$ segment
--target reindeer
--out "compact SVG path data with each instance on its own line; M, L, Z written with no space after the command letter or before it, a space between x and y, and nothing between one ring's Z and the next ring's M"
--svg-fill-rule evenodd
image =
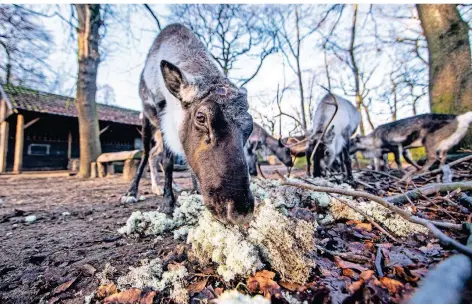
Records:
M159 129L163 136L164 150L162 156L165 180L164 187L164 201L158 210L167 213L172 213L175 202L172 186L173 156L177 154L183 155L197 177L205 204L220 222L237 224L246 223L254 209L254 198L249 187L249 177L243 147L253 128L252 116L248 113L247 93L245 89L241 89L232 84L217 67L217 65L202 43L189 29L179 24L172 24L163 29L157 37L149 52L141 75L139 92L143 103L144 120L142 125L143 153L137 176L141 175L148 160L151 148L152 126ZM135 197L137 193L137 186L133 183L125 197Z
M468 112L459 116L446 114L424 114L404 119L378 126L373 132L364 137L357 137L352 140L352 145L351 152L361 151L373 154L375 158L380 158L383 153L393 152L395 156L395 161L400 171L404 172L399 155L404 155L406 161L414 166L418 171L423 172L427 170L436 162L438 153L441 164L445 163L447 151L457 144L465 135L472 120L472 112ZM407 152L408 149L424 146L427 154L427 162L423 167L419 167L411 158Z
M354 134L361 120L360 114L356 108L348 101L342 98L329 93L323 97L317 107L313 120L313 132L310 138L306 152L307 162L307 175L310 175L310 169L312 159L313 161L313 176L320 176L330 167L331 167L336 159L340 158L341 162L341 166L344 170L345 175L345 179L352 179L352 171L351 160L349 154L350 137Z
M290 149L285 146L282 142L281 139L277 139L269 134L266 130L259 125L253 122L253 130L248 140L245 145L245 149L246 159L248 163L249 171L250 175L255 176L260 176L264 177L259 164L257 156L257 151L263 147L265 147L271 151L285 166L289 167L293 166Z

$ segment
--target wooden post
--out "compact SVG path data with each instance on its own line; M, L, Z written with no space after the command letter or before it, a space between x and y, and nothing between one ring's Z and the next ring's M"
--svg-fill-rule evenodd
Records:
M2 173L6 172L6 163L7 151L8 147L9 125L7 121L6 120L6 102L0 100L0 120L4 120L0 123L0 173Z
M73 131L69 130L68 139L68 160L71 160L72 150L72 132Z
M9 125L7 121L6 120L1 123L0 124L0 173L2 173L6 172L7 155L8 143Z
M98 177L100 178L104 178L106 175L106 169L104 163L98 162L97 163Z
M108 162L107 164L106 162L107 170L106 168L107 176L113 176L115 173L114 167L114 163L112 162Z
M16 135L15 140L14 164L13 168L13 172L17 174L21 173L23 160L23 156L24 136L24 117L22 114L18 114L17 117Z
M136 175L137 170L137 166L136 161L138 160L129 159L125 161L123 171L123 177L125 181L132 181Z
M97 178L98 175L97 170L97 164L96 162L92 162L90 166L91 166L91 173L90 178Z

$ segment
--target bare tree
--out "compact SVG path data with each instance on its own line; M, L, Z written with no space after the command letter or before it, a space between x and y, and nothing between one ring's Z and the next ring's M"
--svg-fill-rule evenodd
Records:
M96 106L96 96L97 86L96 82L98 67L100 60L99 46L100 40L99 30L102 25L101 8L99 4L75 4L78 22L77 30L78 52L78 64L79 64L77 85L76 102L76 107L78 112L79 124L80 148L80 159L79 176L84 177L89 177L91 172L91 162L95 161L101 153L101 146L99 136L99 131L98 118Z
M39 20L40 14L22 6L1 4L0 7L0 59L0 71L2 71L6 84L13 83L19 85L24 85L37 88L39 84L43 84L45 77L45 70L49 70L49 65L45 62L51 50L52 38Z
M227 4L210 5L206 4L185 4L183 5L170 5L171 15L171 19L185 24L204 42L212 55L224 73L231 77L230 73L238 64L248 59L255 59L257 63L254 67L249 67L245 66L244 69L252 72L246 74L241 78L236 79L242 87L257 75L261 68L265 59L271 54L277 51L274 38L276 33L266 24L267 18L263 18L264 8L260 6Z

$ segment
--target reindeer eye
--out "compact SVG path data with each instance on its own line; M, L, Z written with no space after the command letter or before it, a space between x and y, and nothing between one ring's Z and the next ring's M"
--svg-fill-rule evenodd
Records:
M204 124L206 119L205 114L202 112L197 112L196 117L195 116L196 121L200 124Z

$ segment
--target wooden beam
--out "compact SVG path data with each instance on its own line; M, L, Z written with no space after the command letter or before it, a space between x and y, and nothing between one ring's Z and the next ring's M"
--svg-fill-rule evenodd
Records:
M100 131L99 133L100 135L109 129L110 125L109 125L105 127L101 130Z
M29 127L34 124L38 121L40 120L39 116L38 118L36 118L30 121L26 124L24 126L24 130L25 130Z
M118 152L106 153L102 154L98 157L96 162L103 163L118 161L123 161L131 159L140 159L141 157L141 151L139 150L134 150L132 151L124 151Z
M13 172L17 174L21 173L23 160L23 156L24 134L24 117L22 114L18 114L17 117L17 124L16 131L15 144L14 161Z

